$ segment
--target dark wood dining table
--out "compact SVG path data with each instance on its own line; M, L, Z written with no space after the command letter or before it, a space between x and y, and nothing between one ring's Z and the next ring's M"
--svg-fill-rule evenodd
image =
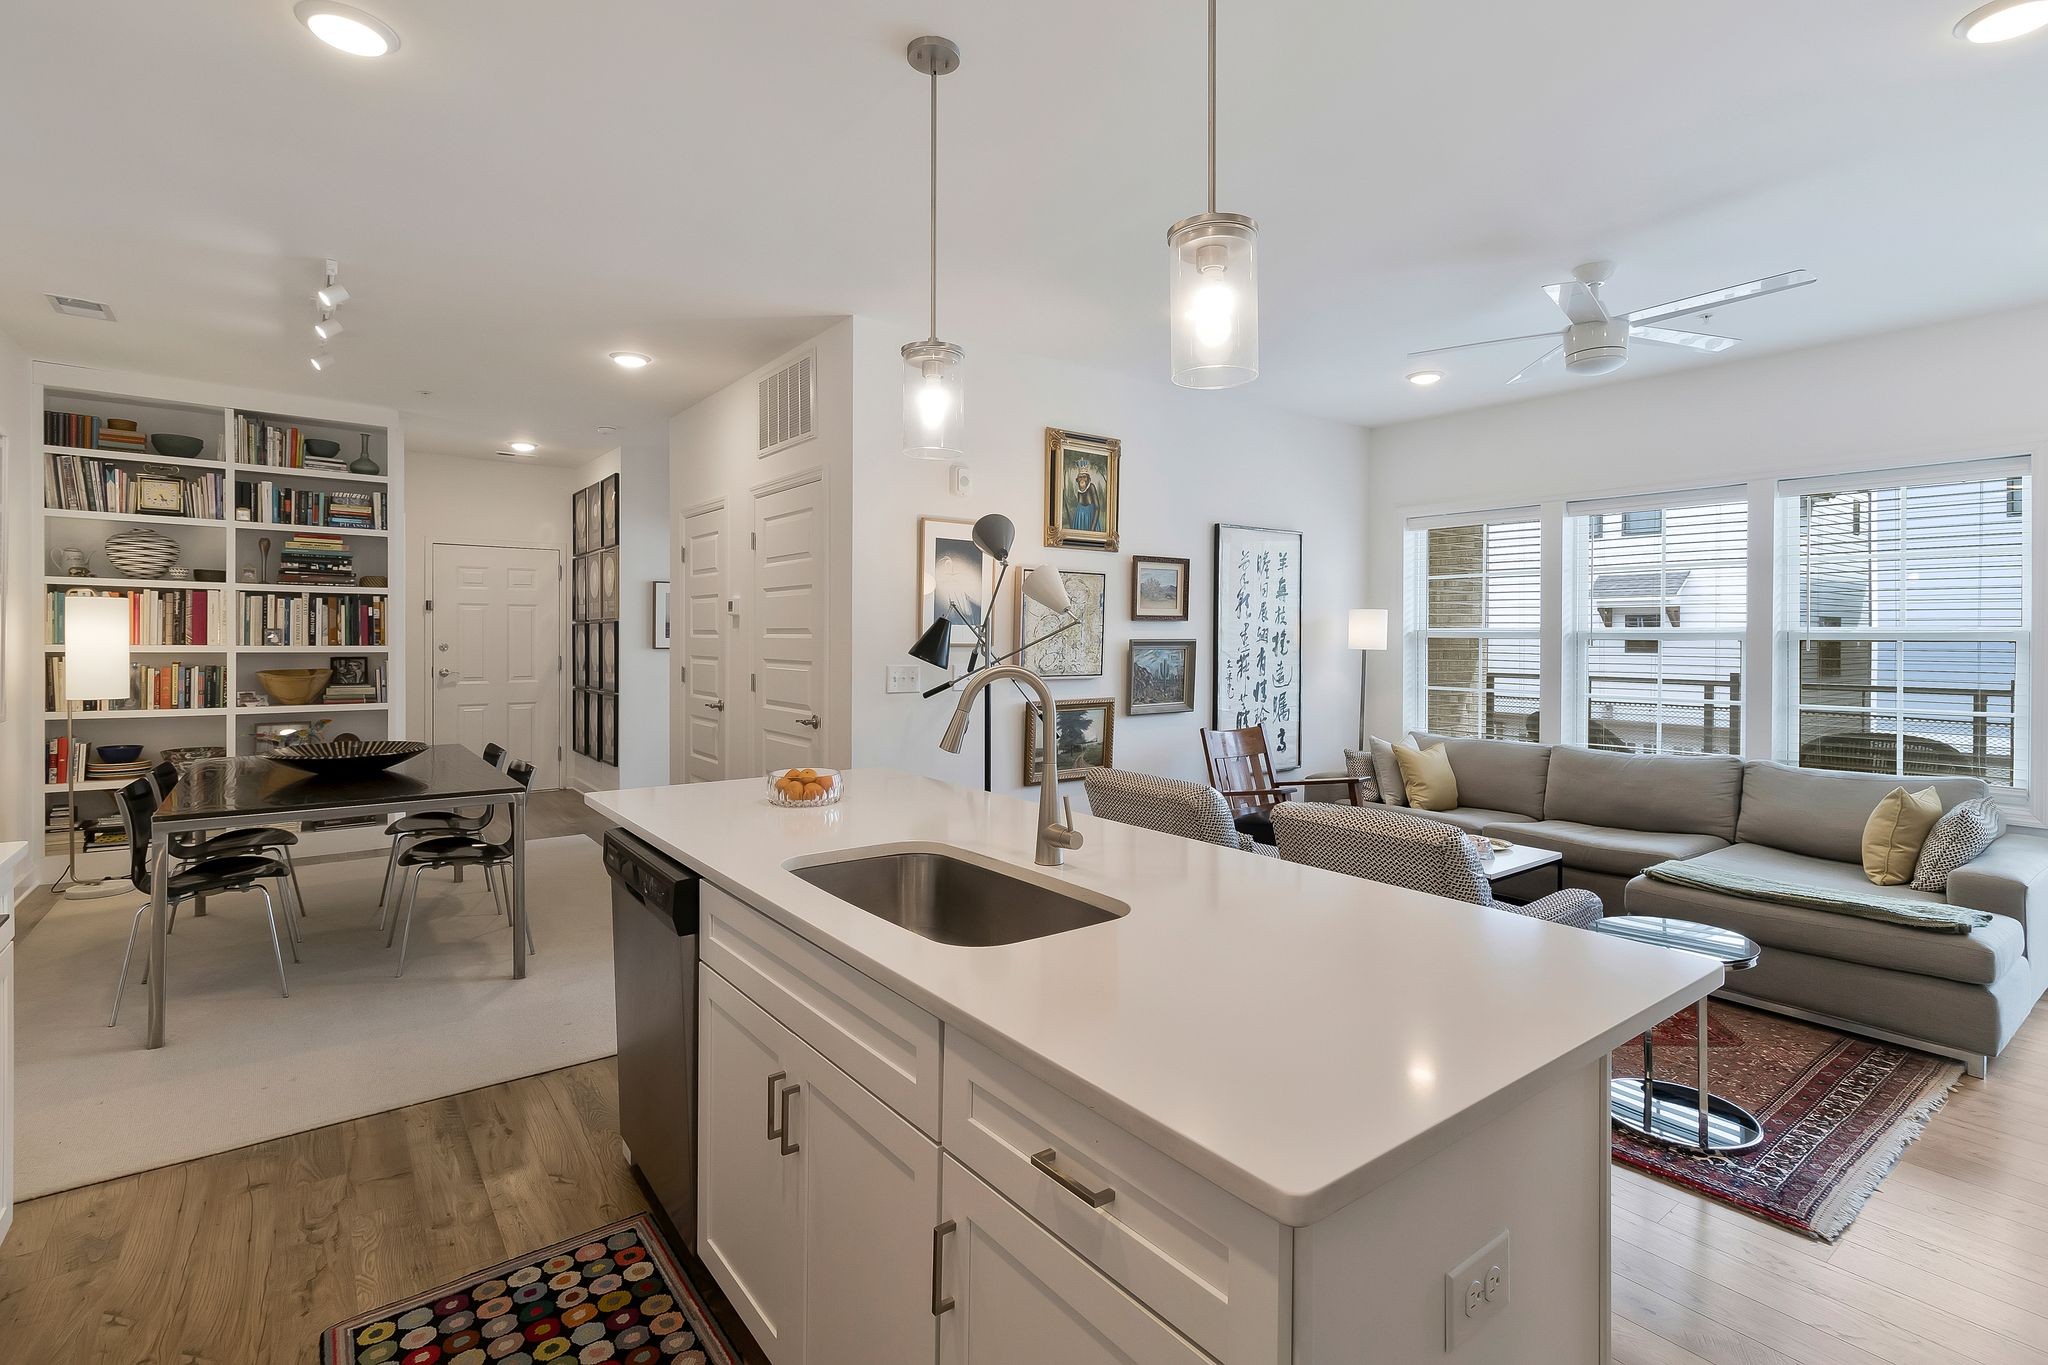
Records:
M259 756L197 760L185 766L175 787L165 797L154 817L147 863L152 875L149 1000L147 1048L159 1048L165 1043L167 887L171 864L170 841L175 834L501 804L508 806L511 827L512 977L526 976L525 809L528 792L521 784L461 745L436 745L383 771L343 775L315 775Z

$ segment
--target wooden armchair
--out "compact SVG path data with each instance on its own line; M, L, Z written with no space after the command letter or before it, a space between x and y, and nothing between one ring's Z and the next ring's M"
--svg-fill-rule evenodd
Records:
M1290 791L1317 787L1344 787L1348 805L1367 804L1364 792L1369 779L1352 777L1278 779L1274 771L1263 726L1225 730L1202 729L1200 734L1209 781L1229 806L1235 828L1262 844L1276 843L1269 810L1290 797Z

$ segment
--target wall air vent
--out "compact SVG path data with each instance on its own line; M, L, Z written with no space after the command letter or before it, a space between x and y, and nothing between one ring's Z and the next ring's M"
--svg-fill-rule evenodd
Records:
M86 299L47 293L46 297L57 314L109 322L116 320L111 308L106 304Z
M814 436L814 383L815 353L811 352L759 381L758 443L757 456L765 456Z

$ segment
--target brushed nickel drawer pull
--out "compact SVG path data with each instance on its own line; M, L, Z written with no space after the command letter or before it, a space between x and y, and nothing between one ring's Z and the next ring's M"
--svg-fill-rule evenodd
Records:
M952 1296L942 1297L943 1265L943 1244L947 1235L955 1231L957 1226L956 1221L948 1220L934 1227L932 1240L931 1297L931 1314L936 1318L953 1309L956 1305Z
M779 1139L783 1137L777 1126L777 1102L778 1086L787 1076L787 1072L777 1072L767 1078L767 1119L765 1136L769 1139Z
M1109 1187L1093 1190L1056 1168L1057 1152L1052 1147L1033 1154L1031 1160L1032 1165L1092 1208L1101 1208L1111 1203L1115 1197L1115 1190Z
M789 1106L791 1098L800 1091L801 1085L791 1085L782 1089L780 1095L780 1111L781 1127L778 1135L780 1153L785 1156L795 1154L800 1150L800 1145L790 1139Z

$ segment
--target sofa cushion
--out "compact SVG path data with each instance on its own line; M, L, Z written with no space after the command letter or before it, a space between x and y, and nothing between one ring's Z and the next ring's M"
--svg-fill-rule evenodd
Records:
M1882 798L1901 784L1898 777L1803 770L1776 763L1752 762L1744 766L1741 785L1741 810L1736 839L1743 843L1763 845L1793 853L1861 865L1863 827ZM1913 790L1932 785L1941 797L1943 809L1990 795L1987 783L1975 778L1908 778Z
M1910 884L1924 844L1943 814L1939 795L1930 786L1912 790L1897 786L1882 798L1865 823L1861 851L1862 865L1866 876L1874 885L1890 887Z
M1605 828L1707 835L1726 841L1734 840L1742 780L1742 764L1732 756L1627 754L1560 746L1551 753L1543 817Z
M1462 804L1511 812L1535 819L1543 818L1546 780L1552 750L1549 746L1516 741L1451 737L1417 731L1412 738L1420 746L1443 744L1456 777Z
M2018 921L1997 915L1989 926L1963 934L1939 933L1834 913L1742 898L1700 888L1660 882L1644 877L1630 882L1624 897L1626 913L1668 916L1721 926L1749 936L1768 953L1774 948L1972 984L1991 984L2024 955L2024 933ZM1870 887L1859 866L1796 854L1755 844L1738 843L1696 859L1699 866L1868 896ZM1944 898L1903 888L1887 888L1886 895L1943 905ZM1741 991L1740 977L1736 975L1728 988Z
M1395 745L1392 751L1399 767L1408 805L1423 811L1455 810L1460 804L1457 780L1441 743L1423 748Z
M1394 757L1392 742L1373 735L1368 742L1368 754L1381 801L1386 804L1405 807L1407 802L1399 767Z
M1944 815L1930 833L1921 850L1911 884L1915 890L1946 893L1951 873L1987 851L2005 831L2004 817L1990 798L1962 802Z
M1728 847L1728 841L1711 835L1617 829L1561 820L1505 824L1481 832L1517 843L1561 852L1567 866L1628 877L1651 865L1671 859L1688 859Z
M1527 817L1514 812L1477 807L1460 807L1444 811L1429 811L1411 808L1408 813L1454 825L1468 833L1475 834L1485 833L1490 826L1512 824L1517 828L1533 822ZM1495 837L1513 837L1506 834Z

